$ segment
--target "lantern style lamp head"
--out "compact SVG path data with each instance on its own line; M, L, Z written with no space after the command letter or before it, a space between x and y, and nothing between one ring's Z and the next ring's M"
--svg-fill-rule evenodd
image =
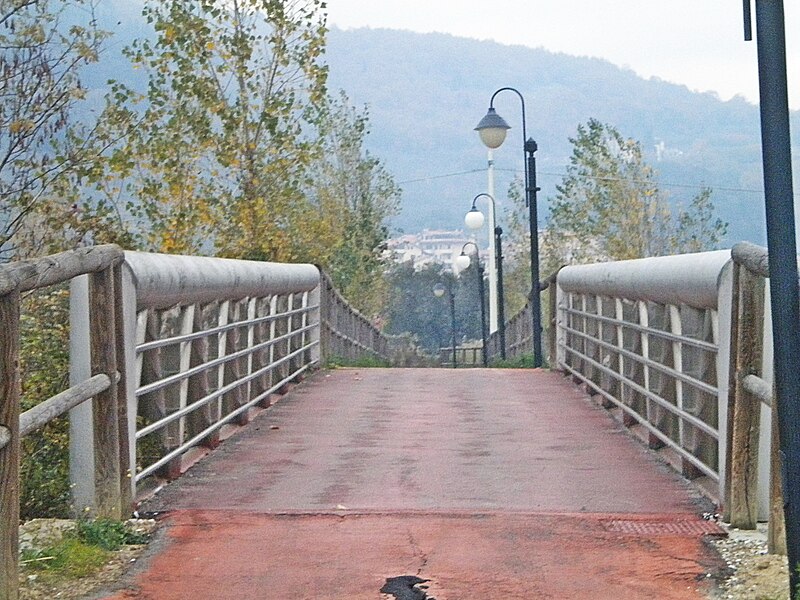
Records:
M469 256L462 250L461 254L455 259L455 263L458 269L462 271L466 269L470 266L471 260Z
M484 144L490 149L496 149L503 143L506 137L507 130L511 128L503 118L497 114L494 108L490 107L487 113L475 128Z
M478 210L474 204L465 216L464 222L467 227L474 230L482 227L484 223L485 219L483 213Z
M442 297L445 293L446 289L444 285L441 283L437 283L433 288L433 292L436 297Z

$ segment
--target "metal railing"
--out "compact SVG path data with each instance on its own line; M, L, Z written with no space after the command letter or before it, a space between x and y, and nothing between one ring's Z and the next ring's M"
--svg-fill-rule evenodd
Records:
M459 367L483 367L483 348L479 345L473 345L469 346L456 346L455 353L456 365ZM443 347L438 349L438 365L445 367L453 367L453 347Z
M133 497L141 483L152 474L169 480L180 475L183 454L195 446L216 447L225 424L243 425L248 422L250 409L256 405L269 406L271 394L279 392L319 362L319 270L312 265L292 265L203 257L176 256L126 251L120 282L123 305L119 328L126 375L126 433L130 441L127 450L131 474L127 484ZM93 451L92 436L86 434L93 417L90 410L77 409L72 416L74 434L70 469L76 506L94 507L97 500L90 478ZM88 369L91 358L85 340L90 328L76 317L72 330L72 374L80 374ZM71 299L73 315L85 314L84 303L88 299L84 280L73 280Z
M329 277L322 272L321 283L322 288L321 299L321 334L322 354L327 358L334 358L353 361L366 356L388 362L390 358L389 341L369 319L354 309L349 304L334 287Z
M688 478L707 478L706 490L722 502L724 518L739 528L754 528L757 520L770 520L770 550L781 551L782 513L771 383L769 303L765 302L766 250L747 244L738 244L733 250L566 267L558 275L556 367L570 374L592 394L600 396L602 406L618 411L624 424L637 430L653 449L663 450L664 456Z
M54 255L43 259L0 266L0 552L0 599L15 599L18 595L18 538L20 437L70 411L70 474L76 510L88 508L97 516L119 518L129 513L138 488L147 481L178 476L185 454L197 446L216 447L225 425L243 425L249 420L251 407L269 405L274 394L279 394L323 362L327 352L343 353L350 358L388 354L386 338L348 305L316 267L201 257L175 256L123 251L115 246L100 246ZM20 345L20 294L25 291L70 282L70 388L20 415L19 349Z
M532 319L530 302L529 302L505 324L505 337L506 345L505 354L507 359L513 359L526 355L533 355ZM556 318L556 299L557 295L555 283L560 268L539 283L540 293L547 291L548 295L548 301L543 318L543 323L547 336L546 347L542 350L546 354L547 364L553 365L555 360L556 352L555 322ZM501 337L498 332L494 332L489 337L487 345L489 360L496 359L501 356Z
M642 425L652 448L668 447L678 456L683 474L690 477L707 476L716 483L719 479L719 455L717 358L719 349L717 313L719 276L729 260L729 252L717 252L565 267L558 275L558 366L586 385L588 391L601 395L604 406L620 408L625 425Z

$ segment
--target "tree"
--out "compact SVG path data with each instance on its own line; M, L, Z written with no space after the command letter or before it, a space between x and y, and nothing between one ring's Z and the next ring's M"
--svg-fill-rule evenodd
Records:
M671 206L666 195L658 188L656 171L645 162L640 143L625 137L614 127L592 119L586 125L579 125L576 137L570 139L574 149L566 172L550 205L550 213L547 223L545 255L549 259L548 268L555 268L559 262L592 262L600 260L620 260L711 249L716 247L725 235L727 224L715 217L710 189L703 188L686 209Z
M393 265L388 274L389 289L389 300L386 312L386 333L395 334L410 333L415 336L419 346L433 353L442 347L449 347L451 343L452 328L450 311L446 298L436 298L432 291L435 284L441 282L455 293L456 325L456 336L458 344L464 339L481 339L480 306L478 302L477 278L472 265L457 277L440 264L432 264L416 269L411 261Z
M686 208L680 205L672 206L657 184L657 173L645 162L640 143L626 138L613 126L591 119L587 124L578 126L577 136L570 139L573 149L565 174L550 205L546 228L539 234L541 269L541 276L546 277L564 264L594 262L703 251L717 248L726 234L727 224L717 217L709 188L702 188ZM512 207L507 215L506 248L506 301L508 314L515 314L527 301L530 288L528 220L521 180L515 180L508 189Z
M81 130L74 117L75 109L86 95L79 78L82 68L97 61L101 44L108 34L97 29L93 16L93 6L89 0L0 0L0 127L0 261L34 252L53 238L75 212L74 199L71 194L64 196L55 188L66 179L86 168L97 156L90 142L94 133L93 125L89 124ZM74 15L87 15L87 23L76 22ZM56 233L46 229L56 227Z
M362 312L369 315L378 315L385 306L388 286L383 275L388 266L385 249L388 233L386 221L397 212L401 191L381 162L364 148L369 129L367 110L359 111L351 106L345 92L340 92L338 99L332 100L321 125L323 156L315 164L311 173L312 182L310 194L318 213L307 218L309 225L297 233L303 247L316 250L317 259L329 272L340 291Z
M151 248L173 252L212 252L231 257L276 260L296 260L296 247L290 243L308 209L303 193L309 163L318 156L318 146L308 132L318 124L325 98L326 68L320 63L326 31L322 0L149 0L143 12L156 31L157 40L138 40L127 52L135 67L146 70L149 79L146 92L140 93L116 82L109 97L108 118L126 134L126 142L114 151L111 165L132 199L130 211L144 223Z

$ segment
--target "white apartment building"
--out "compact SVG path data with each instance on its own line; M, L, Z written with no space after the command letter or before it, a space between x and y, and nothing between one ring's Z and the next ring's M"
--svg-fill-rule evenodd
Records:
M412 261L416 268L421 268L429 264L436 263L448 265L455 269L455 260L461 253L462 249L467 242L475 242L475 238L467 236L462 230L430 230L426 229L417 234L409 234L388 240L388 248L397 262L405 262ZM484 265L488 255L487 250L482 248L480 252ZM466 250L467 254L474 255L474 248L471 244Z

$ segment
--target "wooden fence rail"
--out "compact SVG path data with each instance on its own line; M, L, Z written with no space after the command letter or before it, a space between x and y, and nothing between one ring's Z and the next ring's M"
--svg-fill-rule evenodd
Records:
M18 552L20 439L25 435L76 406L91 400L95 414L94 434L98 438L94 482L103 500L98 506L97 515L107 517L118 517L129 509L121 492L117 409L117 386L124 376L119 370L114 339L118 304L114 287L115 275L123 258L123 251L115 246L101 246L62 253L41 259L0 266L0 406L0 427L4 433L0 445L0 600L15 600L18 596ZM89 317L93 325L92 373L90 378L80 382L20 416L21 383L19 378L20 322L20 293L64 283L82 275L89 275L95 280L91 292L93 308Z

